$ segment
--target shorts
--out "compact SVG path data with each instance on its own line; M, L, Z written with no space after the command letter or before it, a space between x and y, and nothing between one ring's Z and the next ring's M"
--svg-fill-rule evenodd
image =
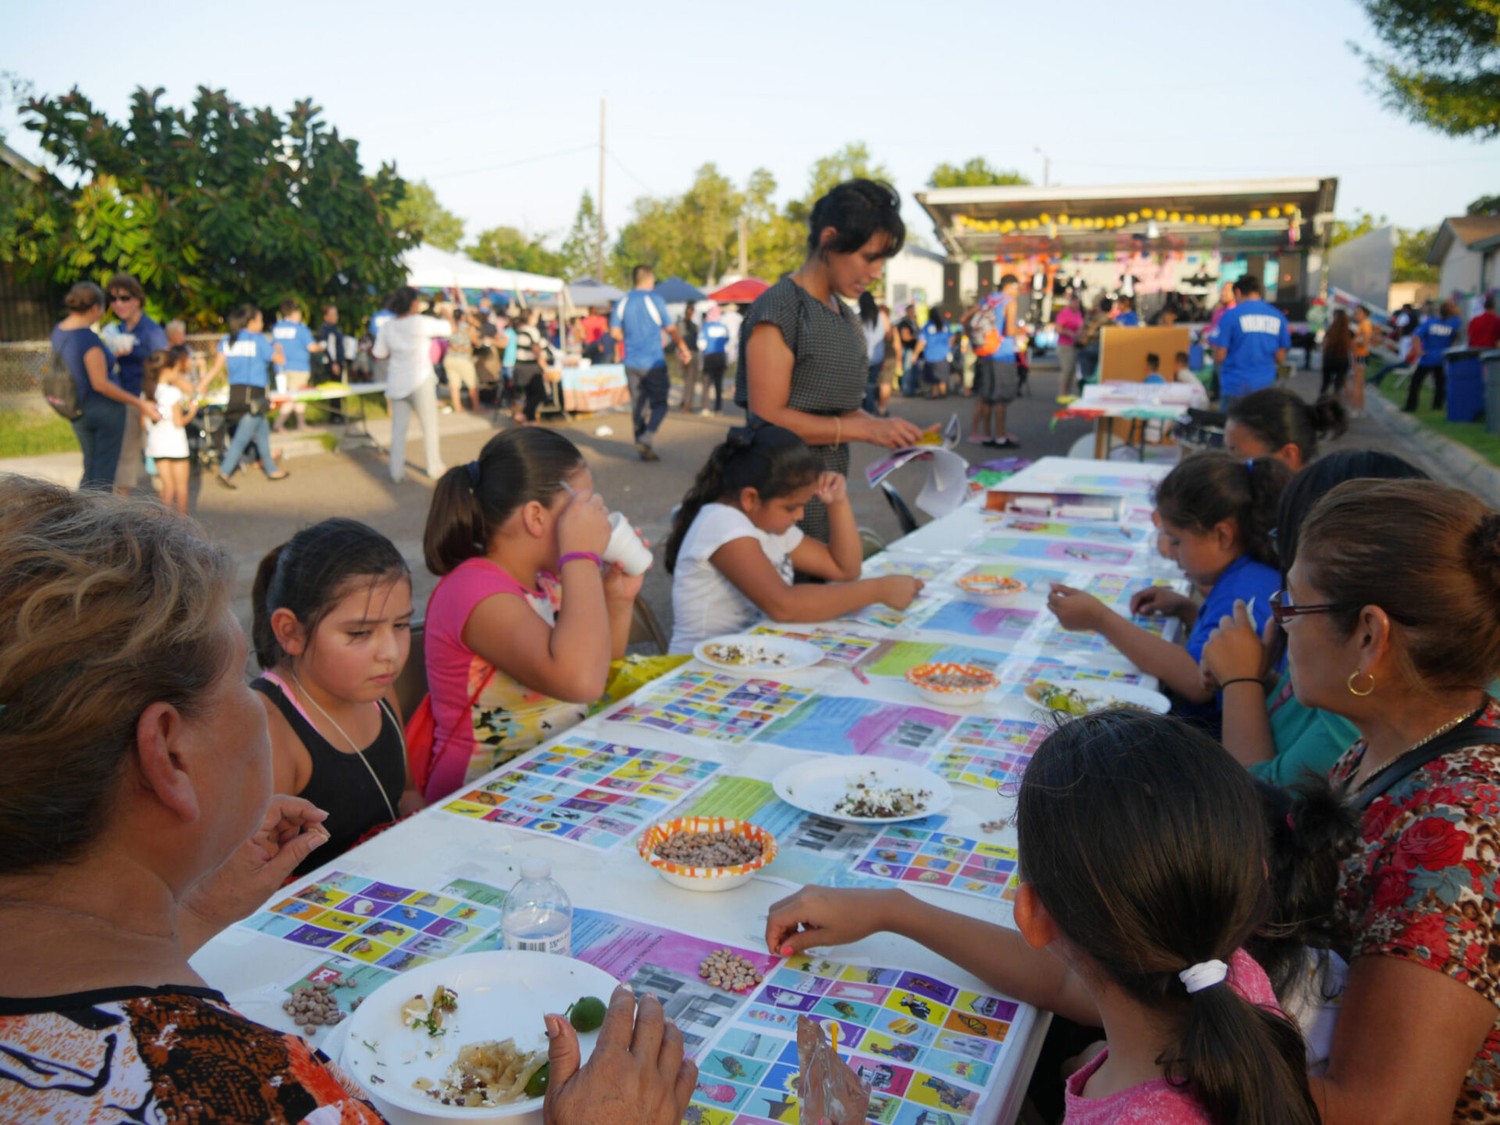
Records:
M1017 366L1014 362L1004 362L983 356L976 361L974 390L984 404L1009 404L1016 399L1019 388L1019 376Z
M471 356L450 353L445 359L444 368L451 389L467 387L472 395L478 392L478 377L476 365Z
M951 366L949 361L926 362L924 374L925 381L933 385L946 385L949 379Z
M310 382L310 371L299 371L287 370L278 374L278 385L282 382L283 376L285 381L285 392L294 393L307 389Z

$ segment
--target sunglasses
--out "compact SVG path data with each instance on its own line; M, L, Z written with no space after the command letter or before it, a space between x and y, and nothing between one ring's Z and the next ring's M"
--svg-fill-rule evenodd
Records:
M1269 603L1273 615L1278 624L1284 625L1290 620L1298 616L1325 613L1356 608L1342 603L1325 603L1309 605L1297 605L1290 602L1286 591L1282 589L1270 596Z
M126 301L132 301L137 299L133 295L127 294L112 294L110 297L110 302L115 303Z

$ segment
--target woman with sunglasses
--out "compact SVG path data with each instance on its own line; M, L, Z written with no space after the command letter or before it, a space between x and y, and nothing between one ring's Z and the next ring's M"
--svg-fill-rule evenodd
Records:
M1500 668L1500 516L1467 492L1424 481L1352 480L1335 487L1309 512L1275 608L1286 634L1293 687L1300 703L1346 717L1361 736L1329 774L1361 818L1361 846L1343 862L1335 911L1336 949L1351 965L1325 1077L1312 1083L1326 1125L1378 1122L1500 1122L1500 957L1500 887L1495 860L1500 838L1500 706L1485 690Z
M1247 605L1238 601L1218 622L1204 646L1199 666L1206 687L1222 690L1222 742L1232 755L1262 780L1282 786L1293 786L1309 774L1323 779L1338 758L1359 737L1352 723L1339 715L1299 703L1286 664L1285 633L1273 615L1263 633L1252 623ZM1302 524L1313 504L1338 485L1350 479L1427 479L1426 474L1394 455L1373 451L1344 451L1322 458L1295 476L1283 493L1273 533L1281 559L1294 558ZM1294 610L1282 604L1281 614L1294 616ZM1274 616L1279 600L1270 606Z

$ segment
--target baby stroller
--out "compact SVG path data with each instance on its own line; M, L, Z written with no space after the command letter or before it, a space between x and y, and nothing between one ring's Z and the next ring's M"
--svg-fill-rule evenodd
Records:
M191 458L204 469L215 469L222 460L226 443L226 421L222 406L203 406L185 428L187 435Z

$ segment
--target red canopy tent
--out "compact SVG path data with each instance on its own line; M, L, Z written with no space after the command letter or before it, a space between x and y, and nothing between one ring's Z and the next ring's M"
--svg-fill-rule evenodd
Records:
M771 285L768 283L752 277L747 277L722 287L708 294L709 300L725 304L735 304L752 302Z

